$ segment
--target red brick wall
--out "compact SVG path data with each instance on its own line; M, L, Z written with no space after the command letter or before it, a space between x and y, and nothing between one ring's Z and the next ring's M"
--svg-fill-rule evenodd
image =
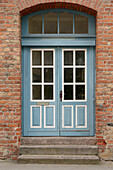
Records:
M108 126L107 123L113 123L113 0L59 0L57 4L56 1L52 0L29 0L0 0L0 159L6 158L17 159L18 153L18 146L20 145L21 129L21 17L29 13L37 10L41 10L55 8L67 8L85 12L90 14L96 16L96 33L97 37L96 42L96 131L97 143L100 149L98 150L103 151L108 148L113 148L113 128ZM67 3L61 3L63 2L69 2Z

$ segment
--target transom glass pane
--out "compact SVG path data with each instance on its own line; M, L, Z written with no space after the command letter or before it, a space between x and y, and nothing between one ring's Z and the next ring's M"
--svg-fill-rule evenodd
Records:
M75 18L75 33L78 34L87 34L88 32L88 18L80 15L76 15Z
M64 34L72 34L73 32L73 14L67 12L63 12L59 14L59 33Z
M32 51L32 65L42 65L42 52L40 51Z
M44 33L47 34L56 34L57 32L58 27L57 29L58 26L58 22L57 13L50 12L46 14L44 14Z
M29 17L29 34L42 34L42 15L34 15L36 16Z
M73 65L73 51L64 51L64 65Z
M45 51L44 54L44 65L53 65L53 51Z
M31 34L65 34L88 34L88 17L83 16L81 15L77 15L73 13L67 12L48 12L48 13L32 16L28 18L28 29L29 27L28 33Z
M85 65L85 51L76 51L76 63L74 64L79 65Z

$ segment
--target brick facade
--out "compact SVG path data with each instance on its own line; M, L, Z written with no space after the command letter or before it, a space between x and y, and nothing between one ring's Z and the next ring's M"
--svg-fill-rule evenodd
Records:
M96 113L96 133L97 143L99 147L99 151L102 152L108 149L113 149L113 127L106 125L109 123L113 123L113 0L59 0L58 2L53 0L28 0L0 0L0 158L3 159L7 158L12 159L17 159L18 153L18 146L20 145L21 129L21 17L27 14L35 11L40 10L55 8L60 8L71 9L81 11L96 16L96 86L95 90L96 98L96 103L95 107Z

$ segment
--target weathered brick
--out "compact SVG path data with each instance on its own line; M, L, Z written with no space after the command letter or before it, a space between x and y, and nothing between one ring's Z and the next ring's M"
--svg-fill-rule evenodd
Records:
M95 85L96 103L95 109L96 111L95 115L96 119L96 132L97 142L100 151L104 151L108 146L109 148L113 147L113 136L111 133L113 129L107 126L107 123L113 123L113 60L113 1L109 1L103 0L104 1L94 0L81 1L75 0L70 1L66 0L65 2L62 0L59 2L51 2L44 0L42 4L41 1L30 0L32 1L24 0L16 0L15 4L10 1L6 0L2 0L0 3L0 59L0 122L0 135L6 139L2 140L0 139L0 144L4 149L8 150L8 155L5 157L8 158L17 159L19 142L21 134L21 93L22 89L21 84L21 45L20 41L21 25L21 17L33 12L41 10L56 8L60 8L76 10L84 12L94 16L96 16L96 61L96 83ZM5 138L7 135L15 138L11 141L10 138ZM103 140L106 139L106 141Z

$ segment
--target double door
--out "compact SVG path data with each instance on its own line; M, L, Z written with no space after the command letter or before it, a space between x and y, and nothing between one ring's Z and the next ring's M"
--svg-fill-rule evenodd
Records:
M93 136L95 132L94 127L94 51L93 47L84 48L66 47L52 47L48 48L44 47L40 48L37 47L33 48L28 47L24 47L22 56L23 70L22 72L23 76L23 113L23 136Z

